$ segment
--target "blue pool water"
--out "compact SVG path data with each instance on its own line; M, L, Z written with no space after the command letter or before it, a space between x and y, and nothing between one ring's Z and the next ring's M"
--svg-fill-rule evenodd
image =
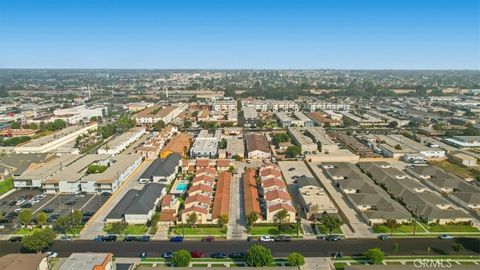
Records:
M187 184L185 183L180 183L176 186L176 190L178 191L182 191L184 192L187 188Z

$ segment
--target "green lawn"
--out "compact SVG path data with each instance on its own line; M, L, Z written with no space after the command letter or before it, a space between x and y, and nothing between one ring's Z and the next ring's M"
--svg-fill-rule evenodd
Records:
M409 234L413 233L413 224L402 224L402 225L394 230L393 233L401 233L399 234L409 233ZM384 225L377 225L373 226L373 231L376 233L388 233L388 235L391 231L392 230L388 227ZM417 224L416 228L416 232L426 232L421 226Z
M4 194L5 193L14 188L13 182L13 178L11 177L8 178L4 180L5 181L0 182L0 195Z
M426 225L427 229L432 232L480 232L478 229L472 226L468 225L461 225L447 224L445 225Z
M129 225L123 233L123 234L130 235L143 235L147 230L148 229L146 225L142 224L137 224L133 225ZM109 232L111 227L111 224L106 224L103 229L105 232Z
M213 227L201 227L193 228L186 226L185 226L182 231L182 227L173 227L171 228L171 232L177 235L182 235L183 233L186 235L213 235L211 236L220 235L226 235L226 230L225 228Z
M317 232L321 234L329 234L329 232L327 228L322 224L314 224L317 228ZM339 226L338 228L335 228L332 232L332 234L343 234L343 233Z
M291 235L296 236L297 233L296 229L296 225L290 225L288 231L282 232L279 230L277 226L253 226L250 233L252 235ZM300 229L300 235L302 235L303 234L301 228Z

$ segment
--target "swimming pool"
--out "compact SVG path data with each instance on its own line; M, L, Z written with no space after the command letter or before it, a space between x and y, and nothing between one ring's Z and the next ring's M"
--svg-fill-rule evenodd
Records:
M185 189L186 191L188 185L185 183L180 183L176 186L176 190L179 191L185 192Z

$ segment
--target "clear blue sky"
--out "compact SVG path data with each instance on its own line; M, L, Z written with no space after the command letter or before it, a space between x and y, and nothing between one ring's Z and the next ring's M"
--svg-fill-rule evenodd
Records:
M278 1L247 0L147 1L63 0L59 1L39 0L0 0L0 68L284 68L387 69L480 69L480 0L366 0Z

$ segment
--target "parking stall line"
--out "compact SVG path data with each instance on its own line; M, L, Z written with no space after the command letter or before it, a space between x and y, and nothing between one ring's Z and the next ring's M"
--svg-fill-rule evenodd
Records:
M55 195L55 196L39 207L37 210L33 211L33 215L34 214L38 212L42 209L52 201L58 196L60 195L58 194Z

